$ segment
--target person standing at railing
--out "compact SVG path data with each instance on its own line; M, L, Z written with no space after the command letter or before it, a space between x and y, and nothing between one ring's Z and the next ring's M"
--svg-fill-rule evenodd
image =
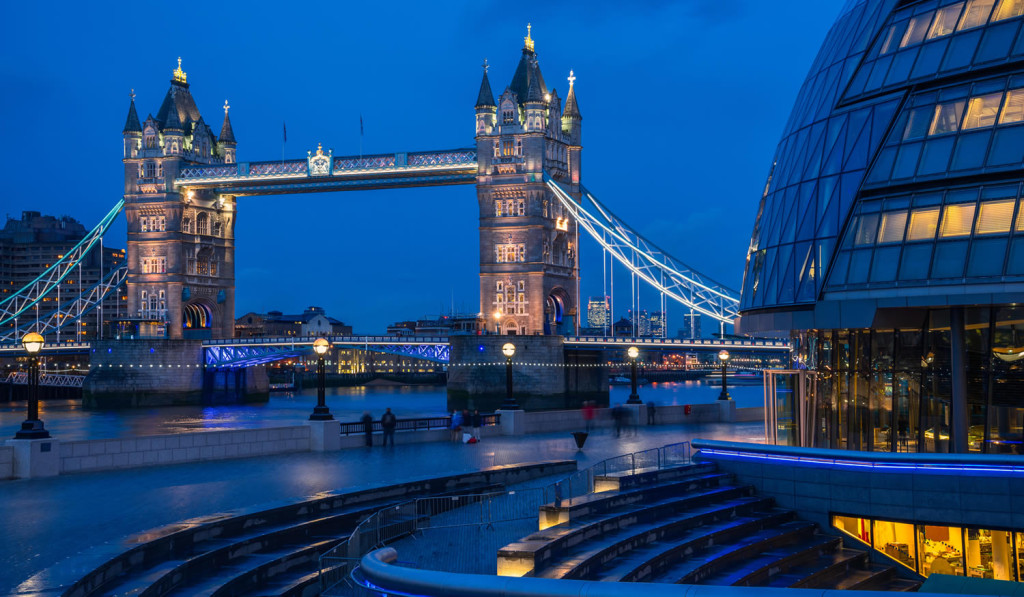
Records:
M655 418L656 406L653 400L649 400L646 406L647 408L647 425L655 425Z
M461 442L461 433L463 422L463 417L461 412L453 409L450 421L451 437L451 441L456 442Z
M472 437L478 442L480 441L480 429L482 425L482 417L480 414L478 409L474 409L474 410L470 418L471 430Z
M365 446L372 447L373 419L369 411L364 411L361 421L363 425L365 437Z
M390 408L386 408L386 412L382 415L381 422L382 431L383 433L382 446L387 446L389 442L392 447L394 447L394 434L397 421L396 416L392 413Z
M582 408L582 415L585 425L585 430L588 434L591 430L596 411L594 402L588 400L583 403Z

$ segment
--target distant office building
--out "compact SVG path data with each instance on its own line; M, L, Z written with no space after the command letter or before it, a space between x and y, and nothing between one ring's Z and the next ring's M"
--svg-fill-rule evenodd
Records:
M610 298L606 296L602 297L590 297L588 303L587 320L587 324L589 328L599 329L604 330L610 323Z
M696 313L690 313L683 316L683 327L677 332L680 339L697 339L701 338L701 315Z
M414 321L399 321L387 327L387 334L397 336L448 336L454 334L474 334L483 332L486 322L485 318L479 314L470 315L466 314L453 314L449 315L442 315L436 318L426 318Z
M342 336L352 335L352 328L338 320L327 316L323 307L310 306L300 314L285 314L280 311L270 311L264 314L250 312L236 319L235 324L235 337L301 337L337 335Z
M37 278L45 270L72 250L90 231L72 217L43 215L37 211L23 211L19 220L8 217L0 235L0 300L6 299ZM70 274L60 286L60 304L65 303L82 292L91 288L125 260L124 249L104 247L102 252L96 247L85 258L82 266ZM86 315L82 321L64 326L60 333L60 340L91 339L97 337L97 331L105 326L101 323L118 317L118 300L114 295L103 302L102 308ZM39 301L41 318L56 310L58 302L57 290ZM58 334L50 334L47 339L54 340ZM26 324L27 317L18 323ZM5 331L14 327L13 322ZM119 309L125 310L123 303Z
M667 320L666 313L660 311L658 312L654 312L650 315L649 322L650 335L653 337L666 337L666 330Z

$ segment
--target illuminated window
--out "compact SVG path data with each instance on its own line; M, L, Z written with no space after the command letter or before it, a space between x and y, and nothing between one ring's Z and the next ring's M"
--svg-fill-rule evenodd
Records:
M944 238L966 236L970 234L972 229L976 204L972 203L967 204L951 205L946 206L944 212L940 236Z
M950 34L954 31L963 6L963 2L959 2L942 8L937 11L935 19L928 35L929 39L940 37Z
M1024 121L1024 89L1016 89L1007 92L1005 101L999 121L999 124L1004 124Z
M891 26L886 35L886 37L880 50L880 55L888 53L896 49L898 41L900 38L900 31L903 24L902 23L898 23Z
M935 135L953 132L957 132L965 103L962 99L956 101L939 104L935 106L933 118L929 130L929 135Z
M995 124L996 118L999 112L999 106L1002 99L1002 93L999 92L971 98L968 105L967 114L963 124L963 130L992 126Z
M525 201L521 199L520 199L517 204L518 210L518 215L521 216L525 215Z
M500 157L500 146L498 141L495 141L493 146L494 152L494 157Z
M1012 221L1014 208L1016 200L1011 199L1007 200L981 202L976 230L976 234L986 234L1005 233L1009 232Z
M958 27L957 30L960 31L979 26L985 24L988 20L989 15L996 0L970 0Z
M209 234L209 216L205 213L199 213L196 219L197 227L197 234L201 235L205 235Z
M915 546L915 528L912 524L875 520L872 525L872 535L873 541L872 546L877 550L884 553L912 570L917 570L917 561Z
M517 282L517 290L522 293L525 289L525 282L521 280Z
M930 240L934 238L939 215L940 211L938 207L913 211L910 216L910 222L907 234L907 241L918 240Z
M513 110L503 110L503 124L514 124L514 114Z
M503 292L504 287L504 283L501 281L497 281L496 284L496 291L499 292Z
M494 201L495 213L495 217L500 217L502 214L502 205L500 200L496 200Z
M907 218L907 211L903 211L889 212L882 215L881 222L878 234L878 243L883 243L898 242L902 241Z
M900 47L906 47L923 41L931 23L933 14L931 11L914 17L910 20L907 30L902 39Z
M522 243L508 243L495 245L495 259L497 263L504 263L525 262L525 245Z
M1024 14L1024 0L1001 0L992 17L992 21L996 21L1011 18Z
M182 232L190 234L194 233L193 228L193 224L192 219L188 217L184 217L182 221Z
M149 232L149 217L145 216L140 216L140 232Z
M515 155L519 156L523 155L523 151L522 140L517 138L516 143Z
M963 544L962 529L958 527L918 525L918 533L917 552L921 562L920 573L925 576L936 573L952 575L964 576L963 555Z
M514 149L513 140L503 140L503 148L502 150L503 156L508 157L513 155Z

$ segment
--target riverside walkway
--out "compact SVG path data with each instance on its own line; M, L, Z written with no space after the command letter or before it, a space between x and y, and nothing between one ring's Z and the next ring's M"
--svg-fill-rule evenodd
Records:
M32 594L49 589L32 576L73 559L76 554L105 543L116 542L147 530L196 517L243 509L267 508L328 492L342 492L476 470L490 466L551 459L577 459L581 468L613 456L697 438L743 441L763 441L763 423L744 423L640 427L636 433L616 438L611 430L601 429L589 438L583 451L578 451L568 432L520 436L489 437L477 445L452 444L448 442L402 445L400 433L395 448L357 448L325 453L311 452L267 457L206 462L3 482L0 486L0 537L0 594Z

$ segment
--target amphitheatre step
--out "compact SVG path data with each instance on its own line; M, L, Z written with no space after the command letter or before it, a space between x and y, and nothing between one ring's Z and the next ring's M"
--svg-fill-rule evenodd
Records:
M272 582L268 583L259 589L240 593L238 597L316 597L320 595L319 570L312 570L292 571L281 575Z
M844 577L829 585L821 588L826 588L842 590L863 590L882 589L895 579L895 567L872 563L867 569L854 570Z
M594 475L594 491L599 492L620 490L668 481L694 475L710 473L718 469L714 463L702 463L700 464L689 464L663 468L656 467L647 467Z
M531 575L536 571L542 571L550 564L576 546L630 526L654 522L698 508L733 500L737 509L747 504L761 504L767 507L772 500L750 497L753 492L750 486L725 486L698 493L666 499L647 504L633 504L615 511L569 521L532 534L508 545L498 551L498 575Z
M714 545L725 544L766 528L772 528L791 521L795 518L795 513L789 510L769 509L752 516L745 516L724 519L714 523L690 529L674 540L653 542L633 550L626 557L613 559L606 567L593 576L597 580L623 582L645 582L659 575L679 562Z
M842 548L830 553L824 554L816 560L807 564L789 569L787 572L773 576L764 586L783 588L819 588L827 584L833 584L853 570L864 569L868 564L868 556L867 552L846 548Z
M649 486L593 493L578 497L564 500L557 506L553 503L541 505L539 515L539 529L543 529L575 519L638 503L649 502L667 495L681 495L691 493L699 489L707 489L732 480L733 475L726 473L712 473L685 477Z
M784 523L776 527L761 530L724 545L715 545L692 556L667 569L651 580L655 582L690 584L702 584L703 580L721 572L737 561L753 557L765 550L805 539L813 535L817 528L815 524L797 520Z
M800 565L804 565L828 553L834 553L841 545L841 538L825 535L814 535L810 539L765 551L755 557L737 562L732 566L713 576L702 580L700 584L730 586L764 586L774 575Z

